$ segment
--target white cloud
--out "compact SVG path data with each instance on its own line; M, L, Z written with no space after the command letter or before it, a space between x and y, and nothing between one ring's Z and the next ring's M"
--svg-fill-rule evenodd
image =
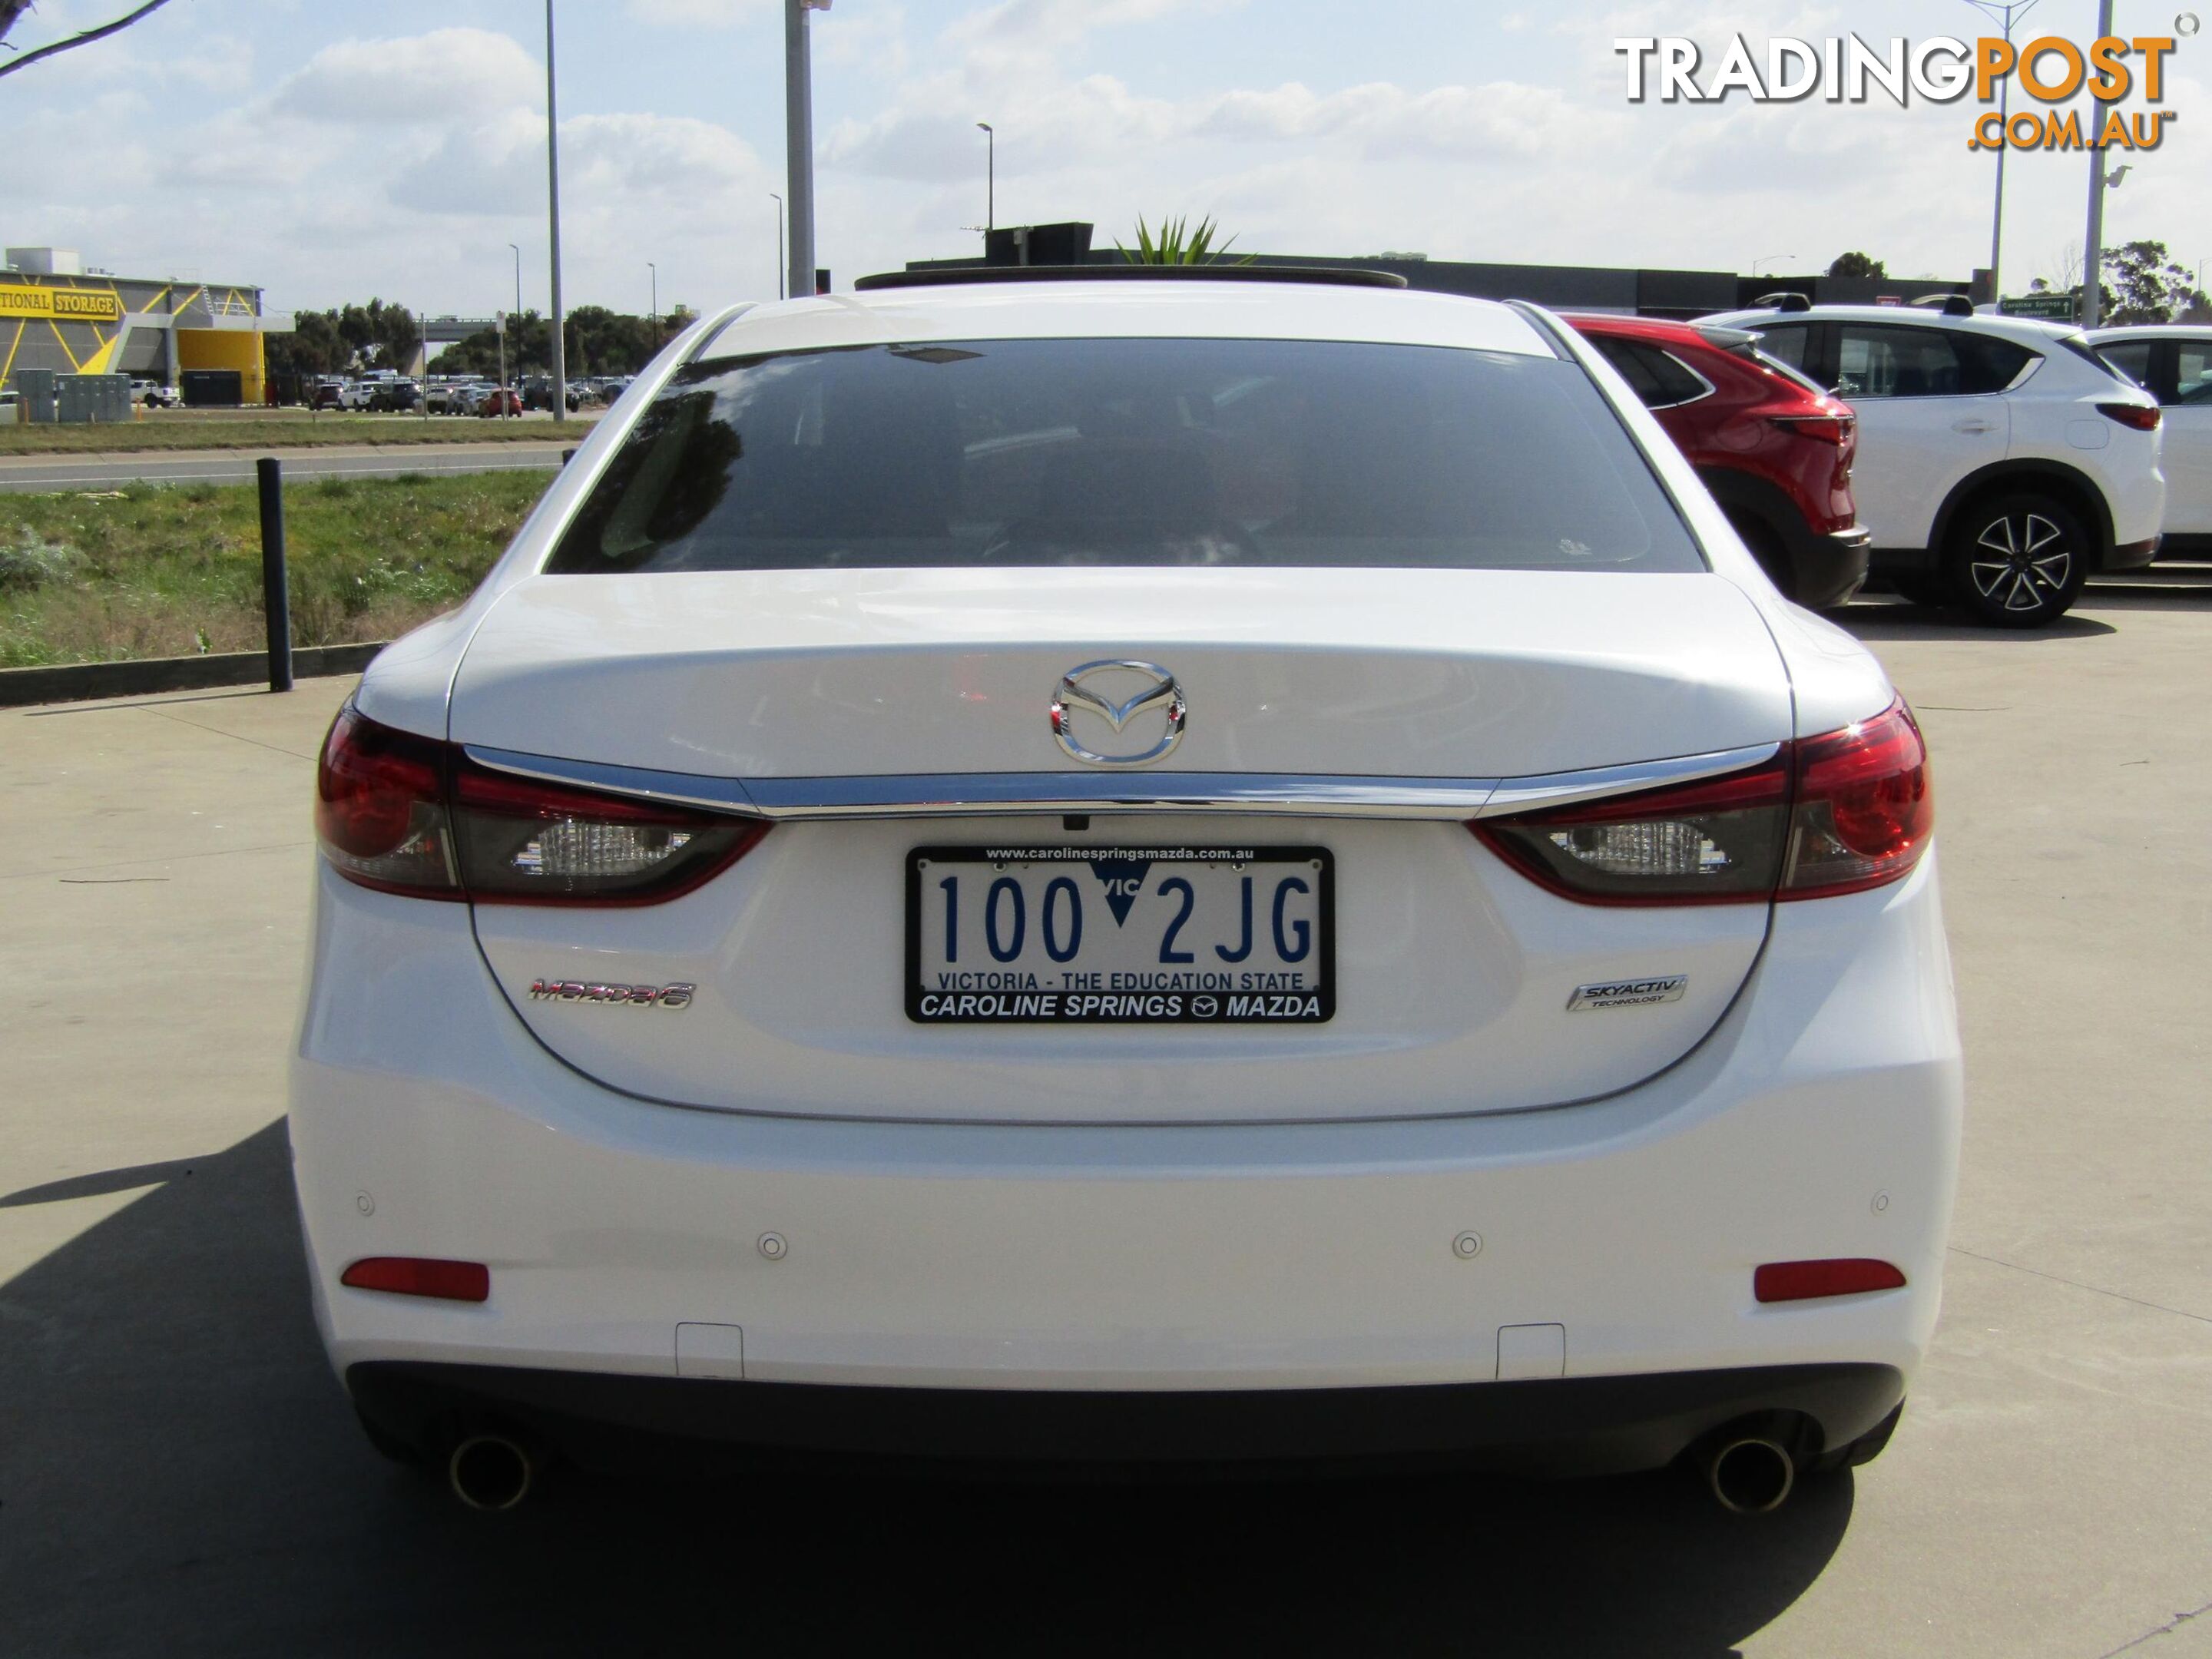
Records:
M725 29L735 27L741 20L774 9L775 0L626 0L626 14L647 24L661 27Z
M380 127L404 122L441 123L501 106L544 100L544 64L510 36L479 28L456 27L400 40L345 40L326 47L278 84L269 102L274 112L305 120L353 123Z

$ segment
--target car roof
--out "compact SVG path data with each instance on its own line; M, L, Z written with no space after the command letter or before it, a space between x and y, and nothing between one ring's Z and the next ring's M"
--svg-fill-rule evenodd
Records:
M1557 355L1537 325L1521 312L1501 302L1431 292L1291 283L1246 283L1193 280L1154 283L1074 279L1024 284L946 284L797 299L748 307L711 332L694 358L863 344L903 344L933 340L1151 337L1291 339L1447 346L1540 356Z
M2093 343L2100 343L2124 339L2193 338L2212 337L2212 323L2192 323L2172 322L2161 324L2138 324L2108 326L2087 331L2087 335Z
M1908 306L1878 306L1821 305L1795 312L1753 309L1717 313L1703 320L1711 323L1755 329L1790 324L1837 320L1941 328L1991 335L2039 346L2081 332L2076 326L2027 318L1982 315L1953 316L1931 307Z

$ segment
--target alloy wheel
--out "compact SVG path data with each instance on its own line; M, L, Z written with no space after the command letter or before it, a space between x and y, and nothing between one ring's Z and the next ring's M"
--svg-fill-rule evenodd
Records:
M1986 603L2009 613L2030 612L2062 605L2073 574L2075 554L2062 527L2050 518L2033 510L2005 514L1988 523L1977 538L1966 568L1975 590Z

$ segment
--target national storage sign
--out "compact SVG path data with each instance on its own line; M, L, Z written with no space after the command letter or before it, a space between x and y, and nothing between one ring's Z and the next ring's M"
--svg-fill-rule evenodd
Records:
M120 299L114 292L0 284L0 317L49 319L58 322L113 323L119 320L124 312Z

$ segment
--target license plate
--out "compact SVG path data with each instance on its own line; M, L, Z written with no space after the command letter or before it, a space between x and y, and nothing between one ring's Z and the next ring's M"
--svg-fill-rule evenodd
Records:
M1333 855L1320 847L931 847L912 849L907 864L907 1013L919 1023L1320 1024L1334 1016Z

